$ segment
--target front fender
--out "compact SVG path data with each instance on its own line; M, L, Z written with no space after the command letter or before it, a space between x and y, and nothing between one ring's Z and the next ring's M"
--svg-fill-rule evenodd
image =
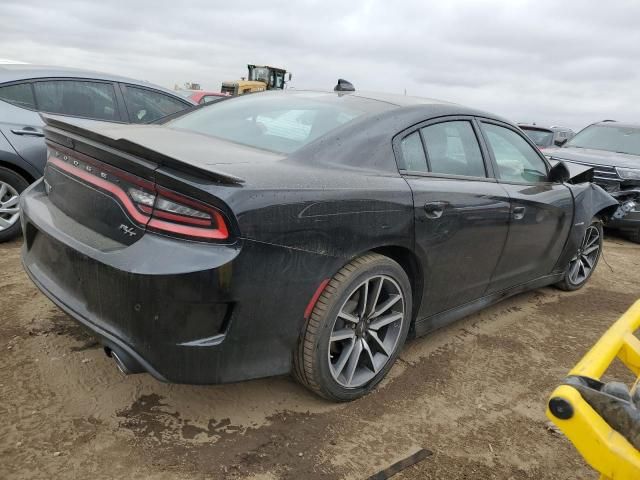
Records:
M586 229L591 224L593 217L598 217L605 223L609 220L620 207L619 202L612 196L598 185L591 183L582 183L578 184L566 184L572 193L574 201L574 212L573 223L564 250L558 261L554 270L559 271L563 271L577 250L584 236Z

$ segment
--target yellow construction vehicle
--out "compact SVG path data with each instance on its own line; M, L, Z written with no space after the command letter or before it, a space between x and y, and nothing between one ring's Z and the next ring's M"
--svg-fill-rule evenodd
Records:
M571 371L565 382L554 391L548 403L546 415L568 438L591 467L601 473L601 479L630 480L640 480L640 339L633 333L640 328L640 301L637 301L601 338ZM617 357L633 373L634 381L631 387L619 382L602 383L600 379Z
M288 72L288 80L284 80L287 72L285 69L269 66L249 65L248 66L248 76L246 81L244 77L240 80L232 81L226 81L222 83L221 92L230 95L240 95L267 90L273 90L284 89L286 82L291 80L292 74Z

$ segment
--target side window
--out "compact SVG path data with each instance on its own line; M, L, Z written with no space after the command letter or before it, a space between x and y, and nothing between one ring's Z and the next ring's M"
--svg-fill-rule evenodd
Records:
M131 118L131 123L149 123L164 117L183 110L190 107L181 101L165 94L143 88L139 88L127 85L124 91L124 99Z
M425 127L421 129L426 146L431 172L435 173L481 177L487 177L482 154L476 136L469 121L449 121Z
M418 132L414 132L401 140L400 147L404 164L404 168L409 171L420 172L426 172L428 171L426 158L420 136Z
M23 83L0 87L0 99L18 106L33 109L35 109L35 102L32 89L30 83Z
M119 121L114 89L112 83L70 80L57 80L53 81L39 81L33 83L39 111L110 121Z
M507 128L483 122L483 128L485 132L489 146L493 152L497 164L499 177L503 180L530 183L547 182L547 169L546 165L533 148L517 133Z

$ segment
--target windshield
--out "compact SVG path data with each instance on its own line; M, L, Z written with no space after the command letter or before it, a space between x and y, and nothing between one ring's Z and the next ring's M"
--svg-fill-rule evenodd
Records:
M521 128L526 134L537 146L542 147L547 147L552 145L554 135L553 131L548 131L544 130Z
M640 127L628 127L612 125L592 125L582 130L565 145L568 147L594 149L634 155L640 155Z
M242 96L211 104L205 108L197 109L167 123L168 128L188 130L253 147L281 153L290 153L333 130L350 122L363 114L376 112L392 108L387 104L346 95L342 96L324 93L274 94L265 93Z

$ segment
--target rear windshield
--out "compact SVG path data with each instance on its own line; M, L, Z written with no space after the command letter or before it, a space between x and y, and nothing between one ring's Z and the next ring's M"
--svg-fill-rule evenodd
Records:
M526 134L537 146L541 147L550 146L552 143L554 135L553 131L548 131L535 129L521 128Z
M602 150L633 155L640 155L640 127L631 127L618 126L613 125L592 125L582 130L565 145L571 147Z
M305 92L292 94L252 94L214 103L186 114L168 123L167 127L192 131L253 147L281 153L290 153L335 129L346 124L363 115L388 109L393 107L384 103L347 95L341 96L334 94Z

